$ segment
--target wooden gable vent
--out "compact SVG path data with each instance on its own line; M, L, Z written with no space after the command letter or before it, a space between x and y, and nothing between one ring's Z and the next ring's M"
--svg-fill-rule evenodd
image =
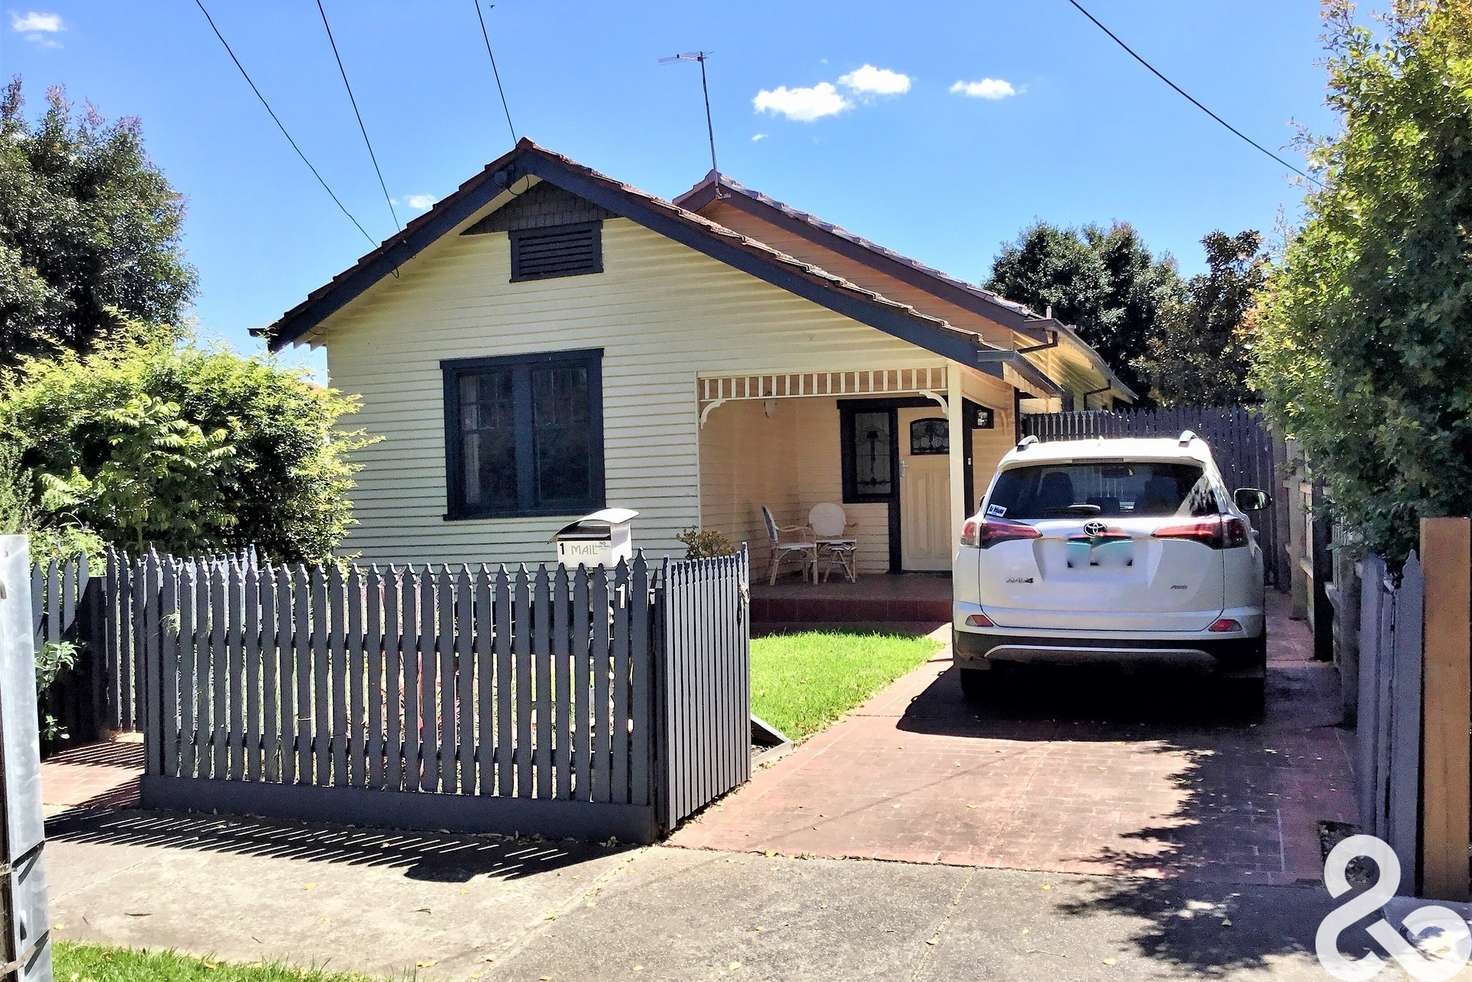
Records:
M602 272L601 221L514 230L509 232L511 251L511 282Z

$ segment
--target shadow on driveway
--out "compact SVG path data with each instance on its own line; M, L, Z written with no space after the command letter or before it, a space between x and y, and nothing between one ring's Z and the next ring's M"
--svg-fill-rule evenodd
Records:
M1137 923L1131 942L1150 963L1199 978L1269 967L1283 955L1313 955L1313 931L1336 903L1318 882L1322 867L1317 831L1320 820L1349 818L1354 794L1346 749L1353 733L1341 727L1337 675L1329 665L1287 657L1270 664L1265 711L1257 715L1216 679L1191 673L1035 667L998 672L984 702L966 703L953 667L915 697L897 724L906 733L1042 744L1066 749L1050 755L1061 771L1044 778L1050 788L1075 787L1063 808L1126 802L1140 789L1131 773L1158 786L1134 814L1149 821L1124 822L1112 843L1095 848L1084 861L1120 875L1088 877L1055 903L1058 915L1084 923L1101 915L1123 915ZM1366 951L1364 932L1348 932L1340 944L1351 958ZM1248 889L1250 883L1305 885L1297 889ZM1026 837L1033 818L1014 825L1009 834ZM1075 845L1085 841L1084 828L1077 828Z
M409 879L433 882L464 883L480 875L509 881L550 872L622 850L582 843L316 825L240 817L221 817L146 811L121 811L72 816L49 827L47 836L55 842L154 847L398 869Z

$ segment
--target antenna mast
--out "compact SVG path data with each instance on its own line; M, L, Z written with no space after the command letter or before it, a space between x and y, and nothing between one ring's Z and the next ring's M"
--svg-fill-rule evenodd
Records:
M658 60L662 64L668 64L680 61L693 61L698 62L700 66L702 86L707 124L709 146L713 171L720 173L717 163L705 61L713 52L701 50L699 51L681 53Z

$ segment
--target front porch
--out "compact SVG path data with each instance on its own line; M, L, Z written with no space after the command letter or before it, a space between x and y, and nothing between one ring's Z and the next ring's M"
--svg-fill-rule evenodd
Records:
M849 623L948 622L951 618L952 589L950 576L942 574L911 573L894 575L860 575L853 584L839 578L815 584L792 575L786 576L773 585L754 577L751 587L751 620L757 629L780 624Z
M928 603L924 617L948 618L949 590L890 585L867 597L864 579L902 573L948 573L957 530L1001 456L1015 441L1018 391L1004 380L958 364L931 364L918 367L699 377L700 525L751 545L753 581L767 581L771 541L762 508L769 509L775 524L791 529L809 526L811 509L820 504L839 505L852 527L859 584L831 583L792 594L801 601L802 620L889 620L893 617L838 616L836 604L847 602L862 607L866 598L913 616L915 603ZM786 532L785 539L812 533ZM783 569L797 569L795 556Z

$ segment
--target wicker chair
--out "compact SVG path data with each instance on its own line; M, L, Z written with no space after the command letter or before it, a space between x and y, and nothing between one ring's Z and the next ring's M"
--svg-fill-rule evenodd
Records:
M774 584L782 563L789 558L797 558L800 562L805 581L811 573L812 582L817 583L817 546L807 526L778 526L768 506L762 505L761 510L769 537L770 548L769 585Z
M857 538L851 532L858 526L853 522L849 521L842 507L832 503L820 503L812 508L809 515L809 526L813 532L818 549L818 560L822 567L822 577L824 582L828 581L835 563L841 569L849 582L855 582Z

